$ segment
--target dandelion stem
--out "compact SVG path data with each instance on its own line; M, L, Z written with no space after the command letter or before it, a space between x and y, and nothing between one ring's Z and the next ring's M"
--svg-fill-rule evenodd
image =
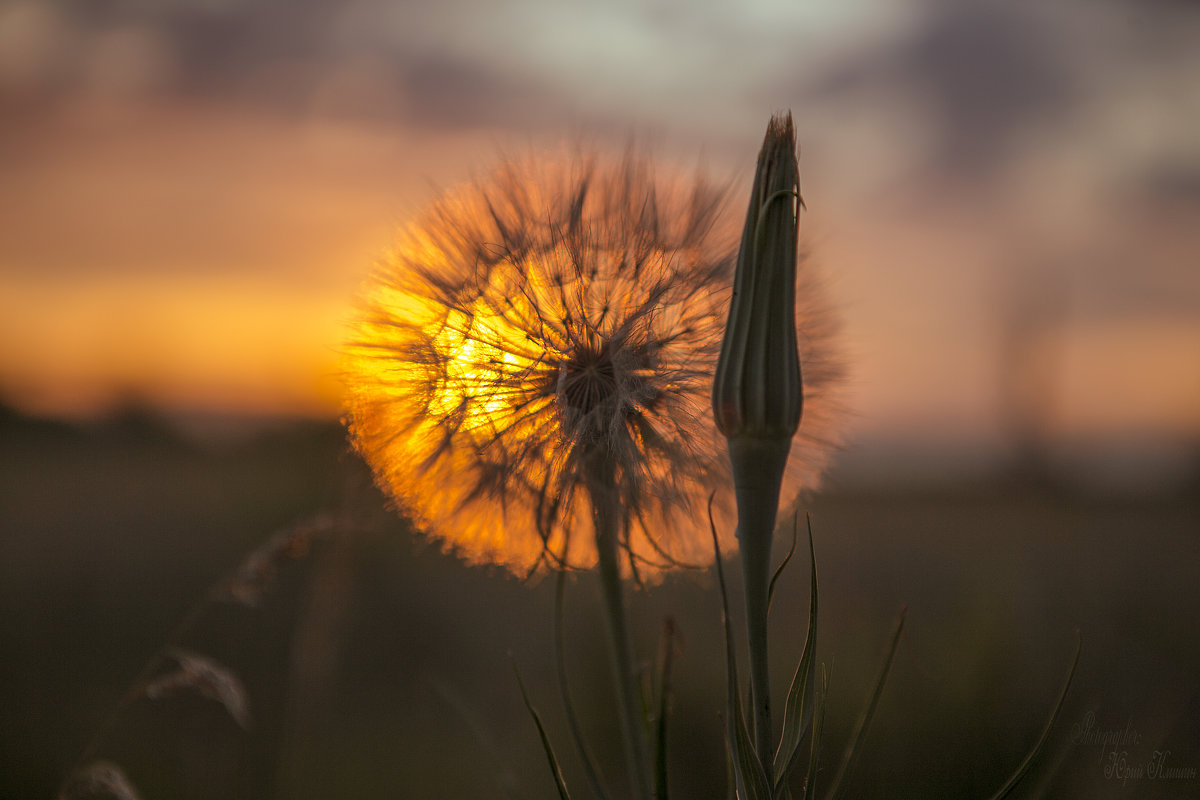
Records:
M604 605L610 637L611 651L620 717L633 797L648 800L652 797L649 762L644 716L637 688L632 650L632 642L627 618L620 572L620 548L615 504L607 501L613 496L611 485L607 490L593 483L591 490L594 511L595 535Z
M729 441L738 507L737 533L742 563L745 599L755 747L769 781L772 776L773 746L768 649L768 616L771 549L783 471L791 443L787 441L735 437Z

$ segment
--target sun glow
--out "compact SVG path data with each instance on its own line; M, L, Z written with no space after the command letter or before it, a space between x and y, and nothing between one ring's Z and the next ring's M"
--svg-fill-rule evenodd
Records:
M508 408L508 401L500 389L503 372L530 366L511 346L516 334L501 317L486 318L481 315L485 309L475 309L473 314L455 312L430 332L434 349L444 360L444 369L435 378L437 385L432 394L429 411L438 417L461 413L463 417L462 428L465 432L482 429L482 435L495 434L500 418Z

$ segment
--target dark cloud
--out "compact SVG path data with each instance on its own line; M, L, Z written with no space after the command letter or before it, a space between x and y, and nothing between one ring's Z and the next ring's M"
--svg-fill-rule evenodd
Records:
M1150 61L1171 59L1181 51L1191 52L1196 49L1197 36L1200 32L1200 4L1193 0L1116 0L1123 29L1131 46L1142 57Z
M410 123L423 127L464 127L509 126L523 122L523 127L545 115L548 105L547 98L528 82L518 81L483 65L436 55L414 57L399 66L405 83L405 116Z
M340 4L314 0L254 0L245 3L168 0L160 3L96 2L89 0L68 0L60 5L74 24L86 30L97 31L120 25L141 25L154 29L169 40L186 80L194 85L219 84L245 72L282 59L319 59L328 51L330 32L334 30Z
M935 155L942 169L975 169L1002 164L1028 129L1056 122L1082 97L1080 79L1072 62L1071 41L1037 15L1006 3L935 3L926 10L923 24L911 35L882 50L865 55L831 69L812 89L824 99L866 101L875 93L901 93L912 98L916 111L934 122L937 139Z
M1200 212L1200 164L1178 164L1164 163L1150 170L1143 176L1140 188L1145 198L1149 200L1156 209L1167 208L1185 208L1191 213Z
M175 0L154 4L113 1L65 0L57 8L83 40L109 30L130 26L153 32L171 57L171 77L158 83L155 91L174 100L200 100L253 107L256 111L297 117L316 112L365 120L409 123L423 128L528 126L547 121L554 110L563 108L563 97L543 82L513 74L512 63L487 63L486 56L456 52L454 41L445 39L455 13L471 19L471 2L456 3L452 9L409 2L371 2L348 5L317 0L256 0L242 3L213 0ZM56 85L51 101L85 85L87 76L79 70L73 87L68 79ZM363 63L370 63L370 76L354 73Z

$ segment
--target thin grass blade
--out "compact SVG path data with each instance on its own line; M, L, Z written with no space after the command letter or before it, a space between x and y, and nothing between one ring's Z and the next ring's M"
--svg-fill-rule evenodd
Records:
M1051 729L1058 717L1062 709L1076 670L1082 649L1082 641L1080 633L1076 630L1076 651L1070 668L1054 709L1043 729L1037 742L1021 764L1004 785L993 796L989 800L1002 800L1008 796L1029 771L1035 759L1044 745Z
M729 735L732 740L732 746L735 752L734 763L738 787L738 797L748 800L771 800L767 777L758 758L743 717L740 702L735 700L730 709Z
M816 798L815 780L818 764L820 745L823 732L823 723L828 692L829 680L828 674L823 668L820 689L814 692L814 704L813 727L808 768L804 786L804 798Z
M669 701L671 686L671 673L673 658L675 628L673 620L668 618L664 626L661 663L659 673L659 693L657 707L657 721L654 744L655 752L654 775L656 800L668 800L667 742Z
M769 583L768 590L768 599L767 603L769 612L776 584L791 560L795 553L798 538L799 516L798 513L793 516L794 523L792 527L793 534L789 550L775 571Z
M524 704L535 724L553 775L560 800L570 800L570 796L558 761L539 714L531 703L526 687L514 662L514 669Z
M886 655L870 699L858 721L843 756L842 762L826 796L830 800L835 800L844 779L850 772L857 760L861 745L876 709L891 668L905 622L907 607L901 610L895 626Z
M477 712L453 685L441 678L426 676L425 680L434 696L441 700L465 727L476 745L476 750L484 755L486 759L475 757L475 763L491 762L487 766L493 777L500 795L511 800L519 800L519 781L505 757L501 753L493 733L483 721Z
M810 579L810 609L807 634L802 654L785 701L783 728L780 744L776 753L774 766L776 794L785 785L789 775L799 760L800 744L808 728L812 713L812 689L814 685L815 661L815 641L817 628L818 600L817 577L810 519L808 528L811 564Z
M726 783L725 800L737 800L736 790L737 790L736 776L733 761L733 757L728 745L728 738L724 737L726 746L724 750L725 754L726 774Z
M566 569L560 569L557 576L555 602L555 636L557 680L568 723L568 728L584 767L585 777L595 797L601 800L609 800L597 767L582 733L570 694L566 668L564 622Z

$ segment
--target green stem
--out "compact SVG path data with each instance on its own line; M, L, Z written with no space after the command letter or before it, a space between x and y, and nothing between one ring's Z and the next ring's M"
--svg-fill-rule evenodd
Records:
M620 550L617 521L612 503L607 500L612 491L592 490L596 544L604 605L610 638L612 662L617 694L619 712L633 796L637 798L652 798L648 750L644 720L635 675L631 638L625 607L620 569Z
M769 673L767 617L771 568L771 549L782 479L791 441L782 441L736 437L729 440L738 512L737 534L743 570L752 701L752 713L755 747L769 782L772 778L773 744Z

